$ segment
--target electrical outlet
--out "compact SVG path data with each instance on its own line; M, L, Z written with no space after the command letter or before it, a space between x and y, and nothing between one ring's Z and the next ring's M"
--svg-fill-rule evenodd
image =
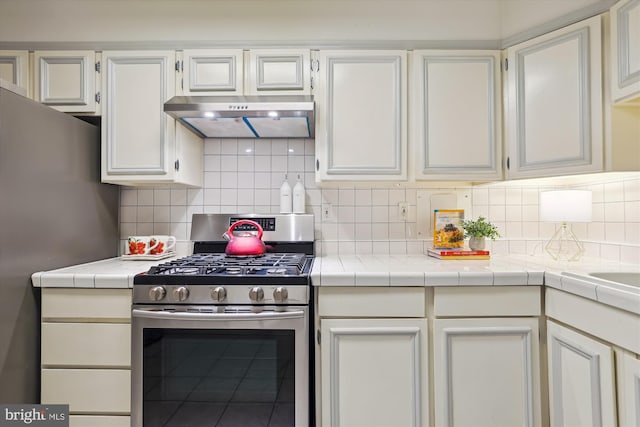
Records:
M322 204L321 208L322 210L322 219L325 221L331 220L333 216L332 213L332 204L328 203L324 203L326 204Z
M407 221L408 211L408 203L405 201L398 203L398 216L401 220L406 221Z

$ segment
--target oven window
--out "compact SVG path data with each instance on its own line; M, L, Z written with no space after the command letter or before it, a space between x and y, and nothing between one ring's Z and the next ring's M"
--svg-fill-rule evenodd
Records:
M144 426L217 427L293 427L295 415L294 398L294 360L294 331L282 330L220 330L144 329L143 364L143 410Z

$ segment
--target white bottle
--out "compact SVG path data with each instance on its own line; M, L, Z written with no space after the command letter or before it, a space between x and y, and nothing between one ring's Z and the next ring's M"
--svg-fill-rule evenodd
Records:
M305 213L305 188L301 181L300 175L298 175L297 182L293 189L293 213Z
M292 213L292 191L287 179L286 173L284 180L280 188L280 213Z

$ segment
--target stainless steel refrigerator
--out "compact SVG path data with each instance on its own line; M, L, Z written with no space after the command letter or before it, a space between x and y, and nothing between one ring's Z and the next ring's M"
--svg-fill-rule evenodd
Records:
M7 90L0 85L0 403L40 403L40 292L31 285L31 273L116 256L118 249L118 209L119 191L117 186L100 183L100 131L95 126Z

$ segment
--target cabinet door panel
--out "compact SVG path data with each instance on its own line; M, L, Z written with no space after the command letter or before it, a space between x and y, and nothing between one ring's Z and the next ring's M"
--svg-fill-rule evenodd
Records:
M29 92L29 56L28 51L0 51L0 78L23 88Z
M34 55L35 66L34 71L35 97L38 101L64 112L95 112L95 51L74 51L62 52L36 51Z
M296 94L310 94L310 50L280 49L256 49L250 51L247 67L247 95Z
M411 92L414 99L413 140L418 155L416 159L416 177L427 179L496 179L501 177L500 98L499 53L491 51L414 51L414 61L413 82L417 90Z
M547 322L549 393L551 427L566 427L579 426L583 427L616 426L615 403L613 381L613 353L610 347L578 333L551 322Z
M640 0L621 0L611 8L611 42L612 64L612 97L614 101L632 99L640 96Z
M174 95L174 52L104 52L103 56L105 76L103 80L106 112L102 119L103 145L103 160L106 164L103 173L103 180L108 181L109 175L120 175L121 179L137 175L158 175L159 179L167 180L168 175L173 172L173 165L169 165L169 153L173 153L175 123L163 112L164 102Z
M69 404L70 413L130 414L131 398L131 379L130 370L103 369L42 369L41 399L43 404Z
M184 82L183 95L241 95L243 91L243 53L241 49L227 49L205 50L200 49L196 50L183 50Z
M600 16L529 41L508 49L508 125L509 177L531 177L599 171L603 168L602 149L603 144L602 123L601 58L601 33Z
M541 426L538 329L537 318L509 319L490 319L437 319L434 323L434 377L435 425L451 427Z
M616 351L617 382L618 386L618 396L620 427L635 427L640 426L640 359L635 358L632 354L620 351Z
M321 351L322 367L322 426L381 427L426 426L428 422L427 375L427 319L336 319L321 321L322 339Z
M54 366L59 367L63 366L110 367L130 367L131 361L131 324L77 323L42 323L41 339L42 343L41 365L46 366Z
M320 131L316 138L321 180L406 180L406 83L405 74L406 52L320 52L318 123Z

